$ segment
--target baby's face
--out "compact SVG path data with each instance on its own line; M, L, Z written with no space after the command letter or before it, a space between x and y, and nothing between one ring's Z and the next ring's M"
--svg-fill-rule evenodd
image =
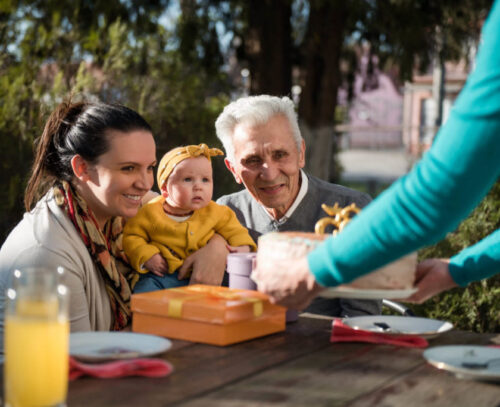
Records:
M177 164L175 168L168 178L165 185L162 188L162 192L166 199L166 203L172 213L178 214L182 214L205 207L209 203L212 198L213 190L213 182L211 162L204 156L186 159Z

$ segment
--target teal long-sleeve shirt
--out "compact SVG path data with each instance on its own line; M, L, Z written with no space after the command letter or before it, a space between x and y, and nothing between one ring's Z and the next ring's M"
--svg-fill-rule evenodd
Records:
M431 244L441 239L467 216L486 194L500 175L500 0L496 0L483 29L482 39L474 72L470 75L445 124L440 131L432 147L407 175L401 178L362 211L343 231L337 238L330 238L308 256L309 266L317 281L324 286L334 286L348 282L425 245ZM450 272L456 284L465 285L471 281L488 277L500 271L500 229L487 238L452 258L450 264Z

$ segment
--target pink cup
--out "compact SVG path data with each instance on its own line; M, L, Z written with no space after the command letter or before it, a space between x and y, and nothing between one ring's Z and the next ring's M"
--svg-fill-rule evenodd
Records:
M257 285L250 277L256 253L230 253L227 258L227 271L229 275L229 288L241 289L256 290Z
M257 285L250 277L256 257L256 253L230 253L227 258L227 271L229 275L229 288L241 289L256 290ZM298 318L298 311L290 309L286 313L286 322L295 322Z

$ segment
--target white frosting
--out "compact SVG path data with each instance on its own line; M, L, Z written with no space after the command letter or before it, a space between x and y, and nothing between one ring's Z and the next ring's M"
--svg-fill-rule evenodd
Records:
M303 257L320 245L327 235L320 237L312 233L292 232L273 232L261 236L258 241L257 264L265 264L265 262ZM369 274L358 278L346 286L364 289L405 289L413 287L415 277L416 263L416 253L412 253Z

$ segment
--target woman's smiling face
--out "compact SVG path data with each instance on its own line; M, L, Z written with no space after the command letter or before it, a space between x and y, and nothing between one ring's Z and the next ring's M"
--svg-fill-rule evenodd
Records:
M137 130L126 132L113 130L108 132L109 144L109 150L100 156L95 164L88 164L88 178L85 182L86 186L83 190L83 196L101 227L113 216L119 216L130 218L136 214L141 204L141 199L152 187L154 182L153 171L156 161L156 151L155 142L151 133L145 130Z

